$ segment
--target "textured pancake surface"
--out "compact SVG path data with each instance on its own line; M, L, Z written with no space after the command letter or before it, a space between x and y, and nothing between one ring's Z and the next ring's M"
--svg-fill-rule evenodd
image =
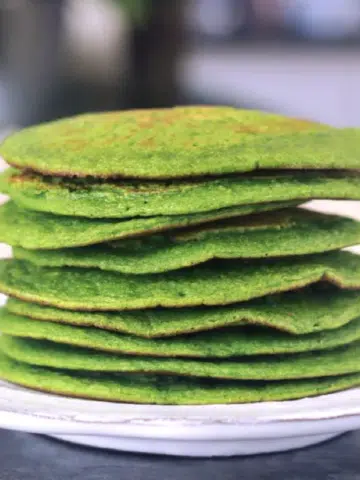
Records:
M127 181L101 181L94 179L74 179L43 176L30 172L21 172L15 169L9 169L0 176L0 190L10 195L12 199L24 208L64 215L100 218L112 218L144 217L160 215L179 215L210 211L242 205L299 200L305 201L310 198L360 199L360 174L298 172L294 173L222 178L192 181L153 182Z
M160 273L199 264L213 259L250 258L268 258L318 253L333 250L360 243L360 222L343 217L321 214L301 209L288 209L271 214L237 218L186 230L135 239L118 241L115 245L102 245L54 250L28 250L17 247L13 249L15 258L26 260L40 266L66 266L99 268L103 270L134 274Z
M193 379L167 376L119 374L96 374L89 372L84 373L67 370L59 370L35 366L13 360L0 352L0 377L4 379L33 389L75 397L120 402L151 404L180 404L184 405L228 403L248 403L255 402L288 400L329 393L351 388L360 385L360 374L356 374L312 379L285 381L260 382L223 381L208 379Z
M26 302L13 298L9 298L5 309L11 313L39 320L82 327L94 327L110 331L130 334L146 338L152 338L173 336L222 328L248 325L263 326L298 335L308 334L340 328L360 316L360 292L341 290L334 287L325 288L308 288L300 291L290 292L264 297L248 302L229 306L170 309L157 309L111 312L80 312L65 310L33 303Z
M224 174L274 168L301 169L360 169L359 129L337 129L312 122L288 118L278 115L242 110L226 107L204 107L196 106L165 109L143 110L87 114L27 128L8 137L0 147L0 153L7 162L15 166L54 175L110 177L115 176L149 178L171 178L191 176Z
M226 329L171 338L161 339L149 339L105 331L95 328L77 327L35 320L9 313L3 308L0 312L0 332L11 336L44 340L107 352L131 355L139 355L155 357L176 357L215 358L251 355L268 355L304 352L329 349L352 343L360 340L360 318L338 329L305 335L291 335L268 328L251 328L247 327Z
M0 349L8 356L16 360L33 365L78 371L111 372L166 374L183 376L240 380L264 380L269 381L290 379L313 378L359 373L360 369L359 357L360 347L359 342L336 349L298 354L244 358L207 360L199 359L162 358L132 356L122 356L38 340L19 338L3 335L0 339Z
M14 202L10 201L0 207L0 242L4 242L14 246L18 246L28 249L52 249L72 247L95 244L111 240L137 236L172 229L214 221L215 220L282 208L288 205L281 203L242 206L210 212L179 216L166 216L120 220L108 219L92 219L80 217L59 216L27 210L17 206ZM292 202L288 206L293 206Z
M0 291L14 297L47 305L76 310L119 310L161 307L177 307L211 305L224 305L248 300L269 294L296 289L324 280L346 289L360 289L360 256L345 251L304 257L294 257L273 261L252 262L236 261L215 263L183 270L154 275L128 275L92 269L38 267L28 262L17 260L1 260L0 265Z

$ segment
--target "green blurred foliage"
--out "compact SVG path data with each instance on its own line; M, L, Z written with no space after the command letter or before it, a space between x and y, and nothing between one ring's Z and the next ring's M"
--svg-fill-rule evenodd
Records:
M129 16L130 18L135 24L140 25L144 24L147 22L149 10L151 6L151 0L115 0L115 2L123 8Z

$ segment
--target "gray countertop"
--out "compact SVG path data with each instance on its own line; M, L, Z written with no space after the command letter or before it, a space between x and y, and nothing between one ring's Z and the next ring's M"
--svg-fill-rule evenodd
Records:
M221 459L194 459L140 455L96 450L66 444L44 437L0 430L0 480L108 480L112 479L131 480L203 480L258 480L360 480L360 431L344 435L324 444L301 450L281 454Z

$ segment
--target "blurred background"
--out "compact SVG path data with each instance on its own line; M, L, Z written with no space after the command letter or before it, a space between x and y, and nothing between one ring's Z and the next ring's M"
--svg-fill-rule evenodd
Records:
M81 112L139 107L151 107L193 103L222 104L261 109L313 119L339 126L360 126L360 0L0 0L0 137L15 128Z

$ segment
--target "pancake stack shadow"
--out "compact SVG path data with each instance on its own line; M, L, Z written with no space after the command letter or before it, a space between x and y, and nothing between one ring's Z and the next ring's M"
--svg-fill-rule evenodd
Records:
M349 218L312 212L300 206L309 199L339 199L360 200L360 130L339 129L273 115L222 107L187 107L170 109L89 114L25 129L7 138L0 147L0 153L11 166L0 176L0 191L11 196L9 202L0 208L0 240L12 246L14 259L0 261L0 291L10 296L0 315L0 378L31 388L68 396L123 402L165 404L209 404L288 400L340 391L360 385L360 256L342 250L360 243L360 223Z

